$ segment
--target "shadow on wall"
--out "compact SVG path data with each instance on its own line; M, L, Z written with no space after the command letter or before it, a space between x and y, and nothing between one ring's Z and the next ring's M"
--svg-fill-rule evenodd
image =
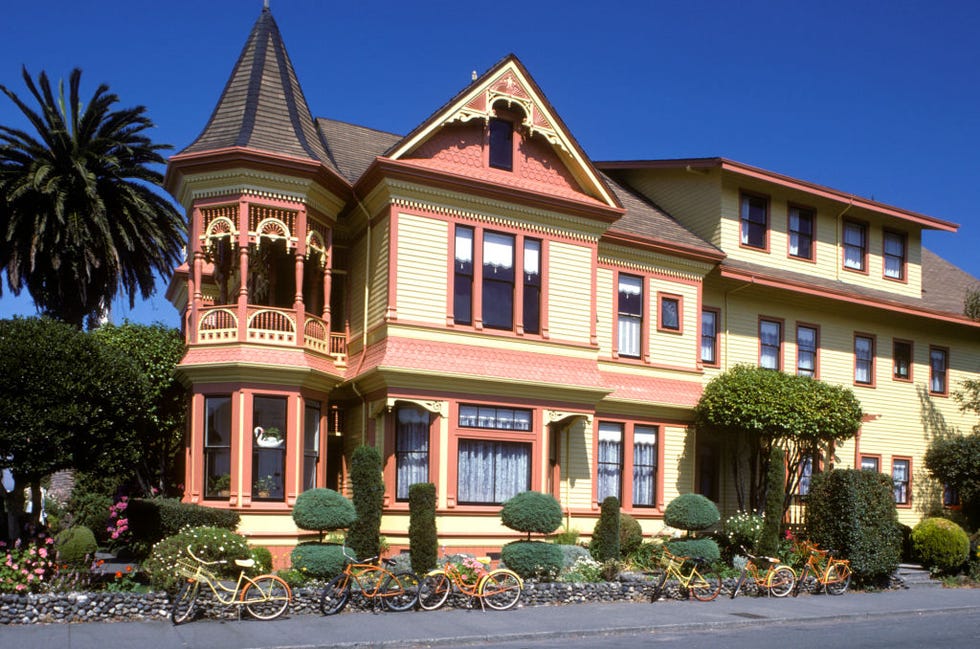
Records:
M920 414L924 439L927 443L926 449L933 441L963 434L958 428L947 424L944 416L935 405L933 396L929 394L926 385L917 385L916 389L920 404ZM943 512L943 487L929 473L922 462L917 466L913 466L913 474L912 478L913 486L912 495L914 508L924 514Z

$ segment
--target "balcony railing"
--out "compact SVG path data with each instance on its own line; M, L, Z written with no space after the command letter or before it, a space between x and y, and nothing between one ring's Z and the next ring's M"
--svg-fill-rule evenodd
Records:
M330 332L325 321L311 314L305 314L302 332L298 332L296 315L293 310L268 307L249 306L246 312L245 325L241 332L237 308L225 306L204 308L198 313L197 344L203 345L224 344L242 341L251 343L287 347L300 346L297 336L301 336L301 347L333 358L336 363L346 362L346 335Z

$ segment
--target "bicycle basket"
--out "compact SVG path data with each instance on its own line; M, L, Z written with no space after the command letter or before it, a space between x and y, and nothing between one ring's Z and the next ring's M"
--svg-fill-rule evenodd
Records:
M199 565L183 560L177 560L176 573L182 577L191 578L199 578L202 572Z

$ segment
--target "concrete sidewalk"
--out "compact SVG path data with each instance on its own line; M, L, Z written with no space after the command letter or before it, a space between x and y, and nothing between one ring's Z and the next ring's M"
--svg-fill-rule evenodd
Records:
M8 626L0 628L0 647L7 649L102 649L115 648L172 649L202 647L217 649L274 648L395 647L416 645L445 646L642 631L678 631L805 621L858 619L948 611L961 611L966 615L980 615L980 589L913 588L908 590L873 593L848 593L839 597L808 595L783 599L743 596L731 601L724 594L713 602L671 601L524 607L504 612L447 609L433 612L382 613L346 612L336 616L296 615L269 622L246 619L227 622L200 620L176 627L165 621Z

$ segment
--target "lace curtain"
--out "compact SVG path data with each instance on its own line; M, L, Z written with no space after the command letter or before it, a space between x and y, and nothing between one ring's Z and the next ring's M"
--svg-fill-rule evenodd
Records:
M460 440L458 459L458 489L457 500L461 503L501 503L530 488L530 446L526 444L475 440Z
M429 413L420 408L402 407L397 410L396 447L396 500L408 500L409 489L412 484L428 482Z

